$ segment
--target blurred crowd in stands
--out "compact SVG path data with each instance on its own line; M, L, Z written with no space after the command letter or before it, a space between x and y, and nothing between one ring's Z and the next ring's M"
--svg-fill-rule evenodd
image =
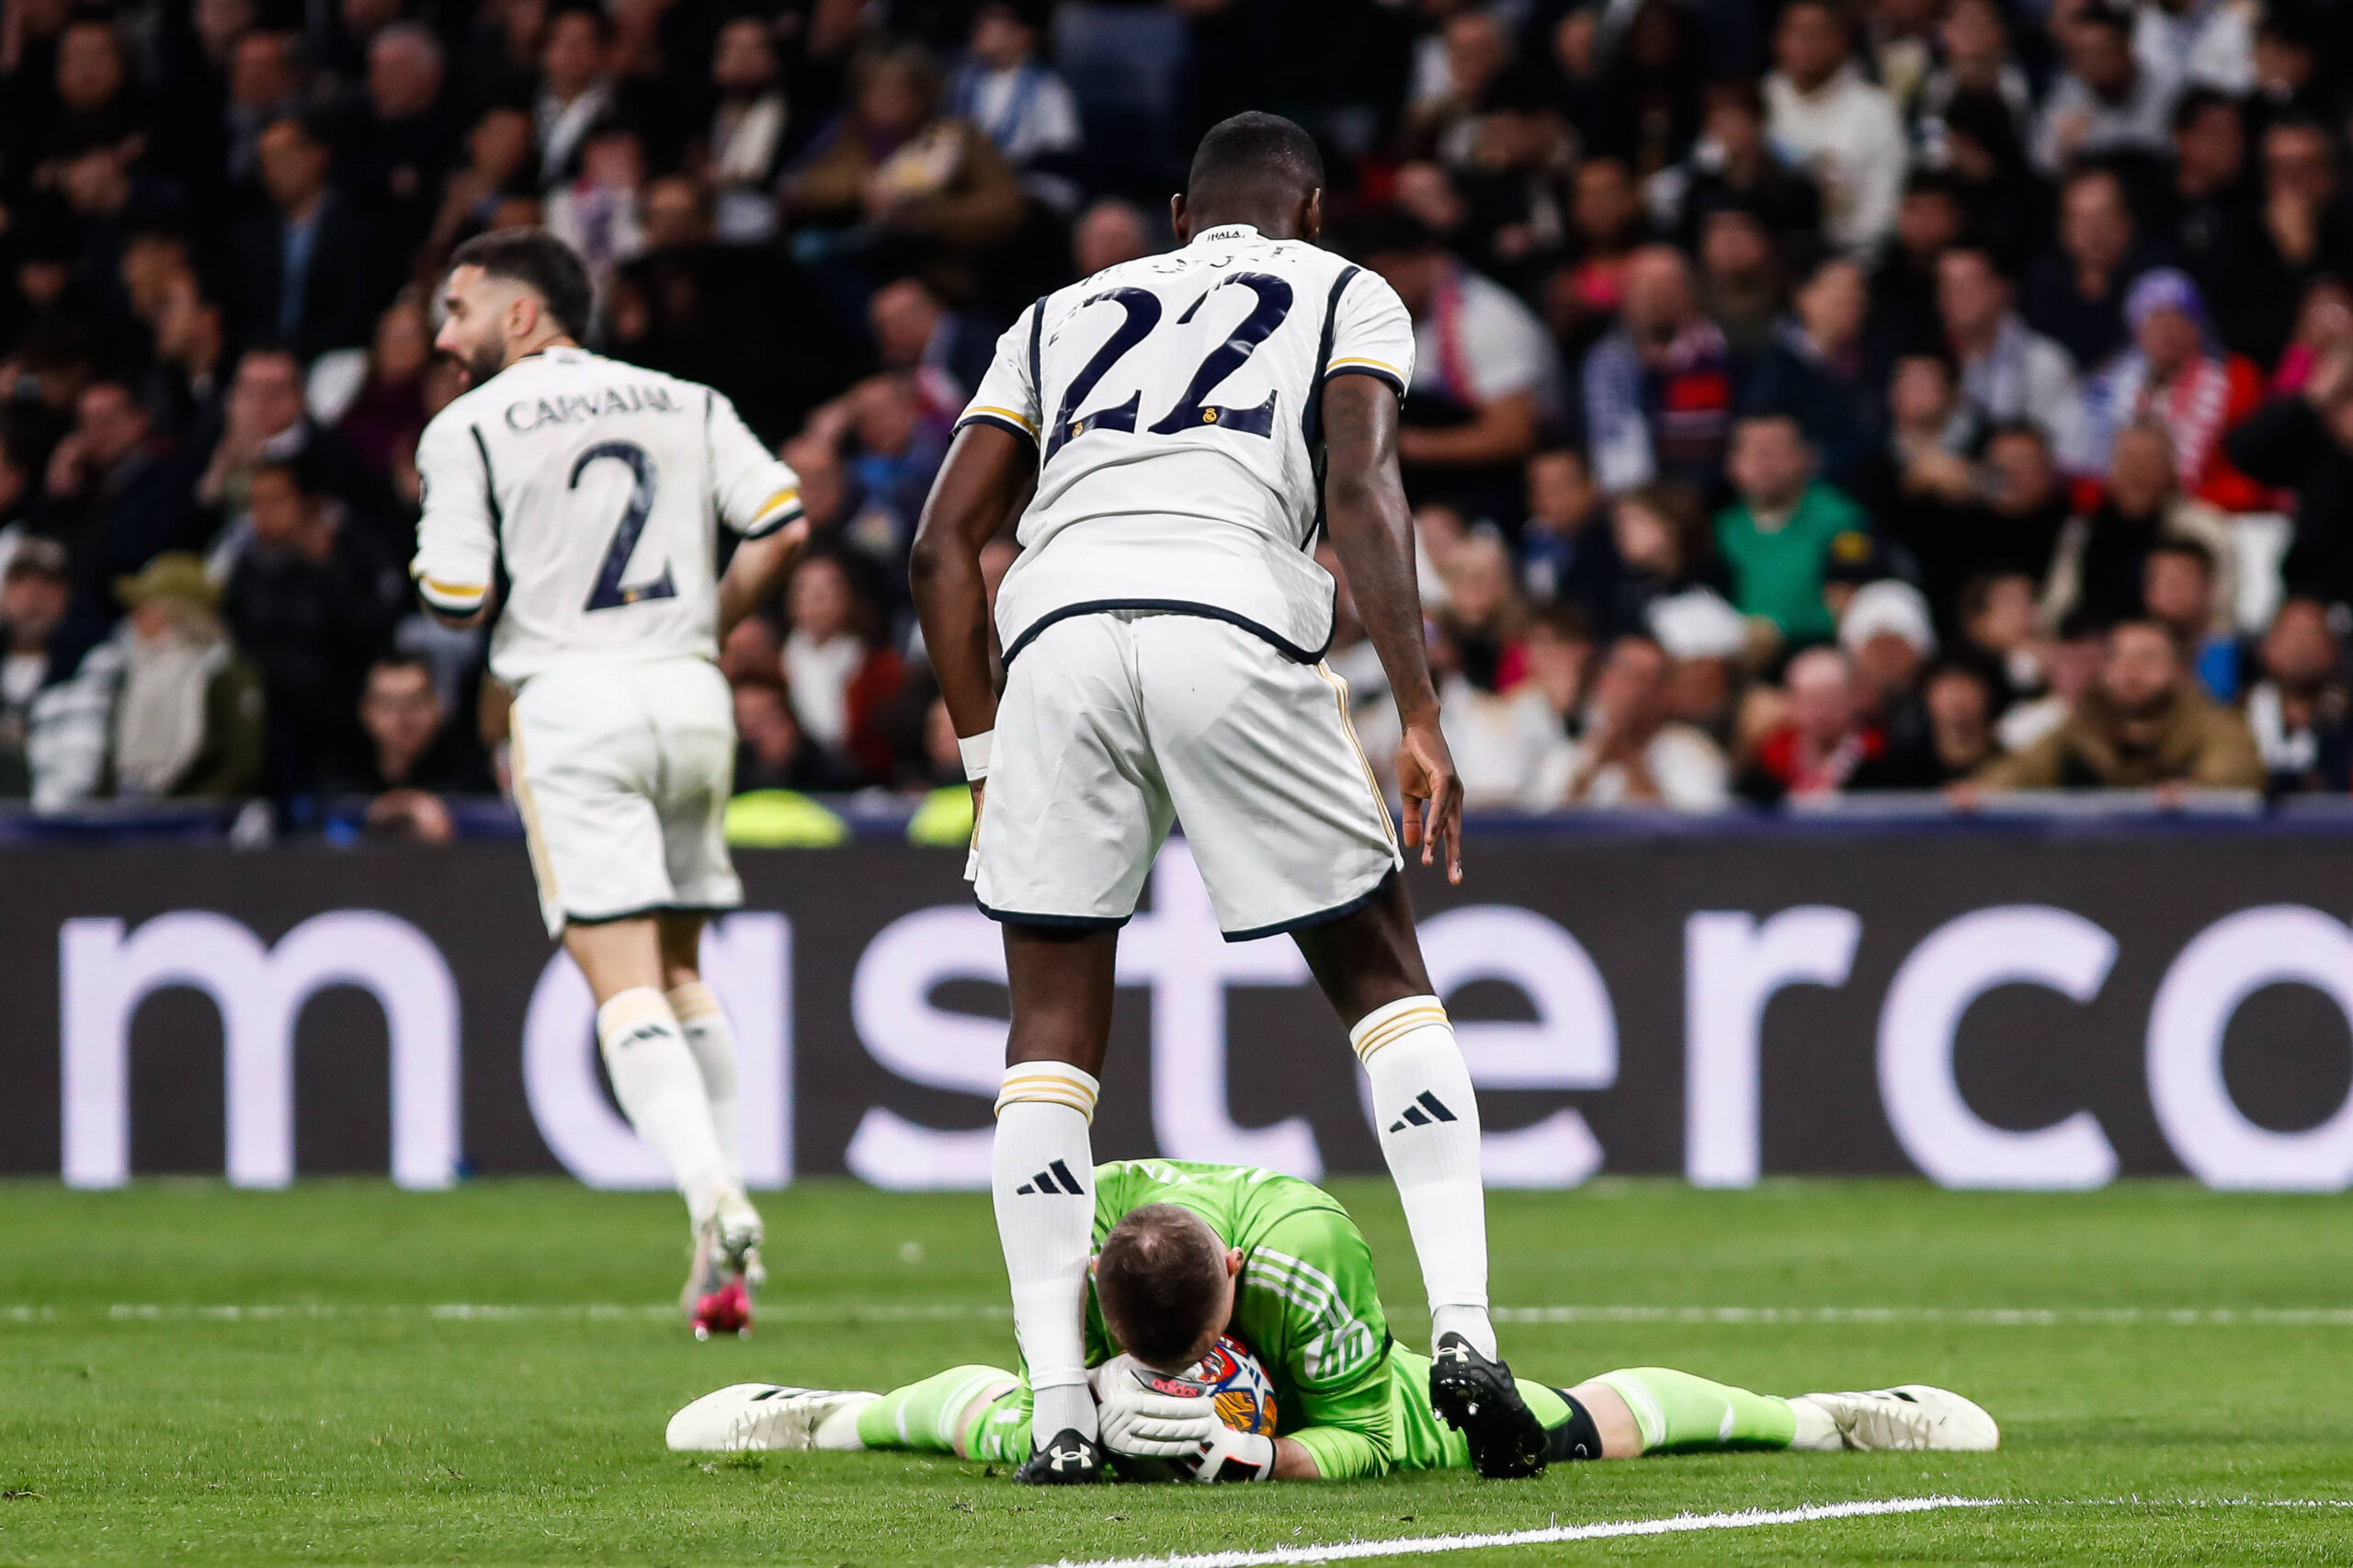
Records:
M998 330L1039 293L1171 244L1165 206L1200 130L1243 107L1289 113L1317 135L1330 169L1325 240L1386 277L1416 319L1418 361L1400 437L1446 725L1474 810L1655 804L1696 811L1876 790L2224 789L2346 793L2353 778L2347 641L2353 629L2353 6L2304 0L1181 0L1163 6L1040 0L0 0L0 794L55 809L103 799L266 796L293 830L351 798L381 831L446 837L449 799L498 789L505 710L478 639L417 616L408 586L418 430L464 383L432 350L434 288L450 248L486 228L542 223L580 249L599 285L598 350L717 385L801 472L818 543L779 602L728 642L745 791L935 790L960 776L904 589L913 522ZM1345 593L1333 654L1376 758L1395 721Z

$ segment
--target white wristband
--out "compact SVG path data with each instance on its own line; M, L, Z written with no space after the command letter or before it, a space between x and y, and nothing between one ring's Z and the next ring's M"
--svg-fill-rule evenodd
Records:
M967 737L960 737L957 742L968 782L978 782L985 779L989 773L994 730Z

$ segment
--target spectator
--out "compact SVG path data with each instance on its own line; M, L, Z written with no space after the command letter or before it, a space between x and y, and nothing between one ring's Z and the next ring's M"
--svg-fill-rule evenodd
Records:
M1410 490L1417 494L1434 488L1483 497L1495 511L1506 512L1518 485L1517 467L1534 450L1545 417L1557 411L1559 368L1552 342L1532 312L1506 289L1448 256L1423 225L1399 217L1365 236L1366 261L1395 289L1415 323L1415 364L1397 446Z
M599 290L608 290L616 269L642 254L646 244L641 199L644 176L643 148L636 129L624 121L609 119L592 127L582 142L576 176L544 193L545 227L580 256Z
M1706 588L1695 588L1654 601L1646 619L1652 633L1673 662L1669 676L1668 710L1671 719L1689 725L1720 743L1729 737L1743 694L1751 640L1748 624L1722 597Z
M111 590L119 578L139 570L159 553L191 543L185 469L151 441L152 418L123 382L101 380L89 385L77 398L75 427L53 448L48 463L44 528L65 542L74 573L76 633L93 639L112 623L120 607Z
M1822 596L1831 540L1845 532L1868 530L1869 521L1847 496L1813 476L1813 457L1795 419L1777 413L1745 417L1737 426L1727 468L1737 499L1715 518L1715 542L1732 574L1733 602L1744 614L1771 621L1790 643L1827 639L1835 630Z
M478 739L451 721L439 693L431 662L415 655L397 653L380 655L368 667L357 718L367 743L343 772L330 775L330 785L342 792L371 794L419 792L437 796L492 794L496 789Z
M445 72L442 48L431 29L417 22L396 22L379 30L368 43L366 91L340 141L340 179L357 200L386 217L387 239L405 252L424 238L441 202L441 181L454 156L456 136L439 104Z
M1074 274L1081 278L1089 278L1110 267L1154 253L1157 247L1142 212L1131 202L1108 197L1086 209L1074 226L1072 244Z
M1847 18L1837 0L1790 0L1782 8L1774 36L1775 70L1765 86L1772 136L1813 168L1824 187L1824 233L1835 245L1867 252L1877 251L1892 231L1907 161L1907 144L1896 107L1886 92L1868 82L1848 58L1851 43Z
M2001 751L2011 755L2023 752L2063 726L2097 685L2108 655L2108 627L2080 610L2061 622L2040 660L2049 688L2044 697L2014 704L1998 721L1996 734Z
M1432 638L1431 665L1439 695L1441 722L1455 761L1468 810L1550 811L1563 803L1573 748L1543 689L1532 681L1501 692L1478 685L1464 673L1460 644L1443 628Z
M30 795L32 783L28 747L33 708L40 694L74 675L78 651L66 619L73 594L65 550L53 540L38 536L18 541L0 572L0 798L21 800Z
M1813 647L1791 659L1783 677L1787 692L1786 717L1760 738L1739 786L1742 793L1761 802L1817 800L1876 783L1886 756L1886 736L1864 717L1847 655L1833 647Z
M167 279L153 326L154 364L144 382L143 402L157 414L162 431L181 451L201 451L217 440L222 421L227 344L226 324L220 305L202 292L193 271L182 270Z
M2155 268L2136 278L2126 299L2125 314L2133 345L2085 383L2068 431L2068 469L2080 478L2097 480L2107 472L2116 433L2127 425L2144 422L2163 426L2170 437L2182 489L2226 511L2260 509L2267 494L2231 465L2222 446L2225 434L2249 415L2262 400L2259 378L2253 366L2236 356L2222 358L2206 347L2207 318L2200 291L2187 275L2174 268Z
M1938 34L1942 59L1931 65L1915 103L1920 143L1932 165L1948 165L1952 156L1947 116L1951 105L1963 94L1981 95L1996 102L2007 115L2014 136L2022 139L2029 128L2033 108L2031 86L2011 51L2007 17L1999 0L1953 0L1947 8Z
M1511 553L1498 535L1484 528L1468 535L1445 553L1441 564L1447 597L1438 617L1455 649L1457 668L1472 686L1487 692L1507 691L1524 677L1524 653L1519 641L1529 619L1527 607L1516 591Z
M262 182L260 140L267 125L300 112L302 96L294 35L283 31L257 29L243 34L235 42L228 76L216 176L240 190L256 190Z
M1924 706L1928 728L1927 780L1939 786L1969 781L1998 756L1998 741L1991 722L1995 697L1984 673L1971 665L1947 662L1930 672L1924 687Z
M1702 134L1688 160L1654 174L1643 186L1643 199L1655 227L1688 249L1696 242L1699 214L1728 200L1756 213L1773 234L1787 239L1810 239L1819 230L1822 195L1804 168L1787 160L1767 132L1768 108L1762 89L1752 77L1710 83L1703 94Z
M1688 486L1662 481L1619 496L1609 503L1612 542L1621 568L1616 597L1600 619L1597 630L1608 638L1628 631L1654 630L1651 619L1663 600L1722 586L1723 577L1715 557L1712 524L1702 500Z
M2290 592L2309 593L2329 603L2353 602L2353 531L2340 525L2353 511L2353 344L2339 344L2316 358L2300 390L2273 399L2225 438L2228 458L2253 480L2295 492L2293 539L2280 568L2283 580Z
M422 300L406 291L387 307L377 322L364 382L335 426L337 434L369 472L390 481L407 505L415 505L419 496L414 460L416 443L427 419L425 402L426 372L432 357L432 323Z
M2311 598L2294 597L2284 602L2260 644L2259 658L2263 678L2249 691L2245 713L2274 794L2314 792L2344 795L2353 785L2353 698L2340 671L2340 646L2326 607Z
M2165 236L2213 309L2223 343L2240 348L2249 330L2261 331L2241 309L2239 270L2246 246L2246 233L2260 222L2260 210L2250 198L2246 178L2246 134L2238 102L2210 88L2195 88L2183 95L2172 115L2171 216Z
M1986 250L1962 247L1947 252L1938 262L1937 301L1946 343L1961 372L1961 393L1978 433L1999 424L2028 419L2054 438L2069 414L2074 394L2075 366L2065 348L2030 329L2013 308L2011 289Z
M577 176L579 160L590 131L616 108L619 100L608 69L613 29L603 9L586 6L567 6L548 17L540 54L540 82L532 114L541 189L551 189Z
M211 512L222 543L232 554L236 547L235 526L244 517L251 472L264 460L303 458L317 483L347 507L347 520L356 530L370 533L388 556L407 554L406 519L396 520L386 489L339 435L313 424L306 411L301 370L293 353L282 347L260 347L242 355L227 397L222 434L194 489L197 504Z
M537 191L538 154L531 115L513 105L494 105L482 112L465 137L466 161L448 175L439 210L417 258L416 275L438 275L447 256L464 239L497 224L503 202Z
M733 686L733 706L739 739L733 789L735 794L765 790L821 790L852 789L860 781L855 772L815 743L801 727L784 685L776 680L745 680Z
M2169 437L2160 426L2135 426L2120 433L2113 445L2108 494L2098 508L2063 529L2045 586L2042 611L2045 621L2054 623L2080 606L2098 619L2113 620L2143 614L2146 558L2162 539L2185 540L2196 543L2217 566L2232 558L2233 540L2227 521L2209 506L2180 494ZM2225 605L2236 603L2234 573L2218 597Z
M2241 649L2227 610L2217 602L2215 557L2203 544L2185 537L2162 537L2150 548L2143 564L2143 601L2146 615L2168 631L2183 661L2208 695L2219 702L2231 703L2239 698Z
M1676 480L1709 495L1718 492L1735 398L1733 366L1725 336L1695 307L1688 262L1670 246L1644 246L1628 260L1621 323L1589 351L1583 370L1584 404L1595 476L1605 493L1621 494L1662 478Z
M2035 161L2047 174L2055 175L2084 159L2116 153L2160 156L2165 151L2168 119L2178 82L2176 69L2149 69L2136 55L2132 46L2133 13L2115 0L2087 0L2053 29L2067 68L2051 87L2035 128Z
M1859 707L1886 741L1881 774L1871 781L1882 787L1926 787L1942 780L1935 777L1929 722L1920 691L1923 673L1938 650L1928 606L1916 588L1895 579L1882 579L1861 585L1838 616L1837 643L1847 655Z
M2168 632L2154 622L2136 619L2120 623L2110 634L2098 684L2058 729L2019 753L1995 761L1979 775L1977 782L1990 790L2086 788L2258 789L2265 780L2264 766L2243 718L2211 702L2189 680Z
M275 339L285 342L305 361L324 350L364 344L389 293L383 233L364 212L327 184L332 151L324 131L301 117L289 115L271 121L257 142L259 169L270 208L245 220L235 230L232 241L240 289L239 334L245 340Z
M1700 264L1698 291L1702 311L1722 328L1735 355L1745 360L1768 346L1781 311L1783 290L1779 258L1772 236L1756 214L1736 201L1725 200L1711 207L1701 215L1698 255Z
M715 233L723 244L760 244L774 237L778 222L776 194L786 150L791 107L782 88L775 40L768 24L757 16L744 15L728 17L717 29L710 76L714 101L704 150L715 199Z
M1050 8L1002 0L988 0L974 11L966 61L950 81L945 112L980 128L1032 196L1063 215L1074 210L1080 189L1058 167L1080 149L1081 129L1075 98L1059 74L1038 62L1039 22Z
M887 778L892 769L892 754L877 721L905 678L904 664L896 653L877 644L871 631L872 606L856 588L850 569L839 556L820 553L808 556L793 572L787 595L791 629L782 652L783 667L798 721L835 767L870 782Z
M1619 597L1620 570L1605 504L1593 483L1583 454L1572 449L1557 448L1538 452L1526 463L1528 516L1521 540L1521 580L1529 597L1540 604L1574 604L1594 619L1608 615Z
M900 278L877 290L869 302L869 324L883 369L912 376L925 411L953 424L987 369L995 351L995 335L972 317L948 310L936 293L918 278Z
M217 614L218 595L194 554L166 551L113 586L130 612L119 636L91 652L74 679L45 693L35 710L32 756L34 804L48 810L106 796L137 799L236 797L250 792L262 775L264 702L259 676L233 647Z
M920 48L887 48L862 57L853 74L852 106L838 125L815 146L809 161L786 182L791 221L832 230L845 251L870 260L940 250L966 259L1010 237L1023 218L1022 194L1014 176L984 134L964 120L941 117L938 72Z
M887 373L860 381L840 399L813 415L805 435L814 442L827 447L842 464L847 486L845 502L847 519L840 529L845 543L890 571L898 582L919 514L946 450L948 424L943 418L926 418L915 377Z
M1998 569L1972 577L1961 589L1957 603L1957 621L1968 655L1997 676L1996 693L2004 704L2040 691L2046 683L2040 639L2037 635L2037 580L2024 572Z
M386 647L406 596L404 576L365 538L345 529L340 506L325 496L300 461L264 461L250 477L250 543L238 556L222 592L222 615L261 676L268 717L267 784L281 800L314 789L322 768L353 767L361 748L356 722L369 665Z
M2261 186L2259 211L2239 232L2240 243L2233 258L2232 296L2238 303L2230 318L2240 335L2234 346L2268 362L2285 342L2294 320L2296 304L2313 279L2324 275L2342 276L2353 264L2353 208L2343 188L2338 150L2331 132L2318 120L2298 112L2273 119L2260 135Z
M1852 258L1834 256L1820 262L1794 293L1792 314L1781 323L1746 392L1748 407L1790 412L1819 457L1824 477L1845 489L1863 483L1884 428L1877 378L1864 347L1862 335L1869 301L1867 275Z
M1571 804L1665 806L1676 810L1699 812L1721 809L1730 799L1728 767L1721 752L1701 731L1670 719L1670 659L1659 644L1644 635L1630 634L1616 639L1597 678L1582 735L1574 753L1566 798Z
M2071 174L2062 187L2057 249L2040 256L2027 277L2022 306L2027 322L2067 351L2076 365L2089 373L2129 341L2122 306L2132 279L2145 266L2137 245L2136 226L2122 178L2112 168L2086 167Z

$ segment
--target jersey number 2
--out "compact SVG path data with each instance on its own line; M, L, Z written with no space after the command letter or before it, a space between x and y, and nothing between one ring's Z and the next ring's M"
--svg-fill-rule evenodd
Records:
M600 460L612 460L627 465L634 478L631 492L584 609L592 612L644 601L675 597L676 592L666 560L659 576L649 583L625 584L622 580L654 501L655 470L652 459L642 449L631 443L616 441L598 444L581 454L572 469L567 488L576 489L585 470Z
M1291 286L1280 277L1245 271L1232 276L1203 293L1177 320L1178 326L1190 323L1212 294L1227 285L1245 287L1256 297L1254 308L1201 362L1175 406L1147 428L1154 434L1175 434L1205 425L1265 437L1273 435L1277 396L1271 392L1259 405L1240 410L1205 402L1284 321L1295 301ZM1095 429L1135 430L1141 392L1118 406L1073 418L1073 412L1119 360L1152 333L1162 315L1159 299L1146 290L1122 288L1094 296L1080 307L1106 301L1120 303L1126 315L1120 325L1074 378L1058 410L1045 456L1048 460L1069 440Z

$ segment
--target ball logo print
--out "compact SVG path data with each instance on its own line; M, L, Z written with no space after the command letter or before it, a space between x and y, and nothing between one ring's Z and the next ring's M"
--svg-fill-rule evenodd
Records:
M1154 1393L1176 1399L1210 1400L1222 1426L1245 1435L1273 1436L1279 1415L1275 1390L1262 1364L1244 1343L1228 1334L1219 1337L1207 1355L1182 1374L1171 1375L1139 1367L1133 1372L1138 1382ZM1181 1461L1114 1452L1113 1462L1130 1481L1169 1482L1185 1478Z

